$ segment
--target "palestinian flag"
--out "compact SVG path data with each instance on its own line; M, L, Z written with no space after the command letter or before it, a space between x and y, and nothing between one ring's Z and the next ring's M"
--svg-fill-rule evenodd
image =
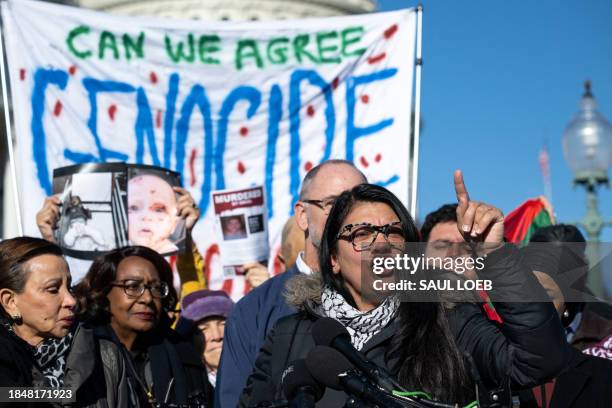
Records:
M521 247L526 245L533 234L538 228L553 225L553 223L545 202L540 198L528 200L511 212L505 217L504 224L505 236L508 241L516 244Z

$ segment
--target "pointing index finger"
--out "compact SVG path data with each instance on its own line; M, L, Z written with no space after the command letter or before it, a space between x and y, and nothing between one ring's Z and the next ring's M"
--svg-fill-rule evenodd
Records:
M464 183L463 176L461 170L456 170L454 174L454 182L456 195L459 206L462 210L466 210L469 203L469 195Z

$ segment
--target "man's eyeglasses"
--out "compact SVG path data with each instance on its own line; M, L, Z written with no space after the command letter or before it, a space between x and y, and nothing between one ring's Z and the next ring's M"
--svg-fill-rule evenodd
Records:
M336 237L336 240L345 240L351 242L353 247L357 251L362 251L369 250L376 240L379 233L382 233L386 241L393 247L397 249L403 249L406 240L402 226L400 221L395 222L379 226L368 223L350 224L344 226Z
M331 199L320 200L308 199L300 200L303 202L314 205L322 210L325 214L325 215L329 215L330 212L336 200L335 198L329 198Z
M166 298L169 293L169 289L168 285L164 282L158 282L150 284L146 284L140 280L122 280L124 281L110 283L112 287L120 287L124 289L124 291L128 297L137 298L144 294L145 289L149 289L152 296L156 298Z

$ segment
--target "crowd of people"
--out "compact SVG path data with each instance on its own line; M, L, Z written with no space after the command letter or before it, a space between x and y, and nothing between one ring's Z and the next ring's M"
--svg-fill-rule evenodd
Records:
M185 220L190 250L177 261L182 286L176 285L170 265L158 250L136 245L108 251L94 261L82 280L73 284L69 267L54 237L60 215L58 197L48 197L37 217L42 238L18 237L0 242L0 387L48 387L73 389L77 398L65 405L80 407L265 407L292 399L282 384L288 366L318 350L314 332L318 323L331 317L347 331L352 348L393 378L393 384L406 395L447 404L494 406L560 407L565 406L612 407L612 306L589 295L585 281L588 265L584 253L585 239L575 227L555 224L537 231L523 249L504 241L504 214L495 206L471 200L460 172L454 174L457 204L446 204L426 217L420 229L401 201L387 189L373 184L350 162L333 159L314 167L305 175L294 211L283 230L279 259L286 271L271 278L262 264L246 264L253 289L235 304L224 291L207 288L192 267L202 261L189 236L200 214L188 191L178 188L177 214ZM468 291L460 296L435 291L426 300L392 292L373 293L364 274L373 258L403 251L408 244L423 242L427 256L458 258L476 254L484 258L484 268L459 274L444 270L418 272L453 280L491 280L491 290ZM320 394L317 407L343 407L351 395L327 386Z

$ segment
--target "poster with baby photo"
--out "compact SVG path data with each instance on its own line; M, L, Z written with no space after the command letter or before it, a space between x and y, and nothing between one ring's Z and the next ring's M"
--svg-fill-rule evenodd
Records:
M247 189L214 191L211 195L214 208L216 232L220 248L220 254L225 278L231 278L244 273L243 264L254 262L266 263L269 252L268 241L267 212L265 204L263 187L259 186Z
M128 165L121 163L101 163L69 166L54 170L53 188L54 194L60 194L61 203L60 216L56 233L56 239L67 255L75 258L92 260L106 251L129 245L142 245L153 249L163 255L169 255L184 249L186 229L185 222L176 215L177 196L172 187L180 185L179 174L159 167L139 165Z
M127 175L125 165L117 164L85 164L54 169L53 188L54 194L60 194L61 203L58 225L56 232L56 240L67 255L81 259L94 259L102 253L128 244L127 228L126 197Z
M172 187L180 187L180 177L179 173L157 167L140 165L140 166L129 165L127 189L128 239L132 245L139 245L148 247L164 255L168 255L183 251L185 247L186 231L185 220L177 215L177 203L178 195Z

